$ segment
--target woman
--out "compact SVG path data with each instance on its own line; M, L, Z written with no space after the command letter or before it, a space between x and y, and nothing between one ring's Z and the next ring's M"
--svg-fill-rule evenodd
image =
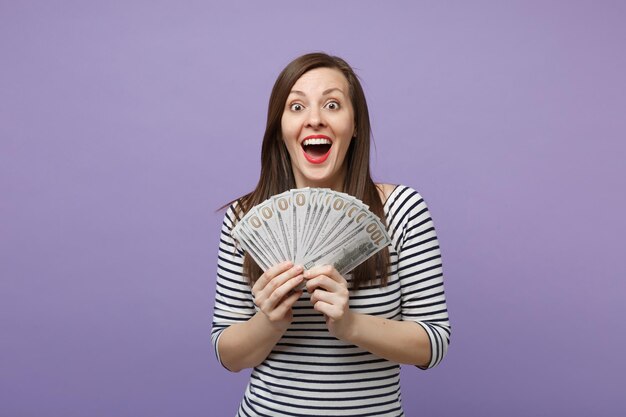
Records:
M261 176L255 190L231 204L225 215L219 247L217 283L212 339L220 364L232 371L254 368L237 416L351 415L403 416L399 383L399 364L413 364L424 370L437 365L445 355L451 337L443 285L441 256L433 224L424 201L417 192L405 186L375 185L371 178L369 168L370 122L363 90L354 72L343 59L315 52L295 59L279 75L270 98L266 131L263 139ZM231 231L239 218L255 205L286 190L304 187L324 187L348 193L362 200L387 226L392 244L343 277L330 265L320 265L307 270L287 262L272 266L264 273L232 238Z

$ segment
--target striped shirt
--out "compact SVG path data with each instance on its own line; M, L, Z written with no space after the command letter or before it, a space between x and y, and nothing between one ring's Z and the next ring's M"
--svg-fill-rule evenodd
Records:
M401 366L329 335L323 315L314 310L306 291L293 307L293 322L266 359L253 370L237 415L242 416L403 416L399 380ZM400 185L393 190L384 205L388 231L392 241L389 247L390 257L388 286L372 285L350 292L349 306L352 311L397 320L415 321L424 328L430 340L431 356L429 364L421 369L429 369L439 364L446 354L450 339L450 328L444 292L441 256L434 225L425 202L416 190ZM212 342L219 360L218 339L228 325L249 320L258 310L254 304L251 289L242 273L244 253L229 234L235 222L234 209L232 205L225 214L219 246L216 291L212 333ZM348 274L344 277L350 281L352 275Z

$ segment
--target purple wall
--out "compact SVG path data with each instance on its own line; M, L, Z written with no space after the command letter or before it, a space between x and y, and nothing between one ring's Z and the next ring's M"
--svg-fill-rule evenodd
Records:
M626 404L620 394L626 385L625 279L626 145L626 6L619 1L487 2L424 2L324 1L295 5L289 2L136 1L132 2L0 1L0 416L155 416L229 416L235 414L248 374L230 374L217 365L209 340L218 232L222 215L214 209L254 186L257 180L261 139L270 87L281 68L298 54L321 49L344 57L359 71L369 100L377 151L372 164L377 180L413 186L425 196L435 220L442 246L453 337L447 359L437 368L424 372L409 366L403 370L403 395L408 416L613 416L626 414Z

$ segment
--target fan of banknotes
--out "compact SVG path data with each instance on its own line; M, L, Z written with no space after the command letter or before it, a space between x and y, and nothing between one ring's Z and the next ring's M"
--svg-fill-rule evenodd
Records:
M384 226L378 217L370 211L368 206L358 199L347 194L328 189L314 188L303 188L290 190L272 197L249 210L233 229L232 234L244 250L248 252L263 270L283 261L291 261L295 264L302 264L306 270L316 265L331 264L342 274L347 273L389 244L390 239Z

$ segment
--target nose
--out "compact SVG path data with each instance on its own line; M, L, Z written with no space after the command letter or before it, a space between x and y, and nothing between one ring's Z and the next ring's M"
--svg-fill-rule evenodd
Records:
M314 129L318 129L325 126L325 122L323 116L319 108L312 107L309 111L307 117L306 127L309 127Z

